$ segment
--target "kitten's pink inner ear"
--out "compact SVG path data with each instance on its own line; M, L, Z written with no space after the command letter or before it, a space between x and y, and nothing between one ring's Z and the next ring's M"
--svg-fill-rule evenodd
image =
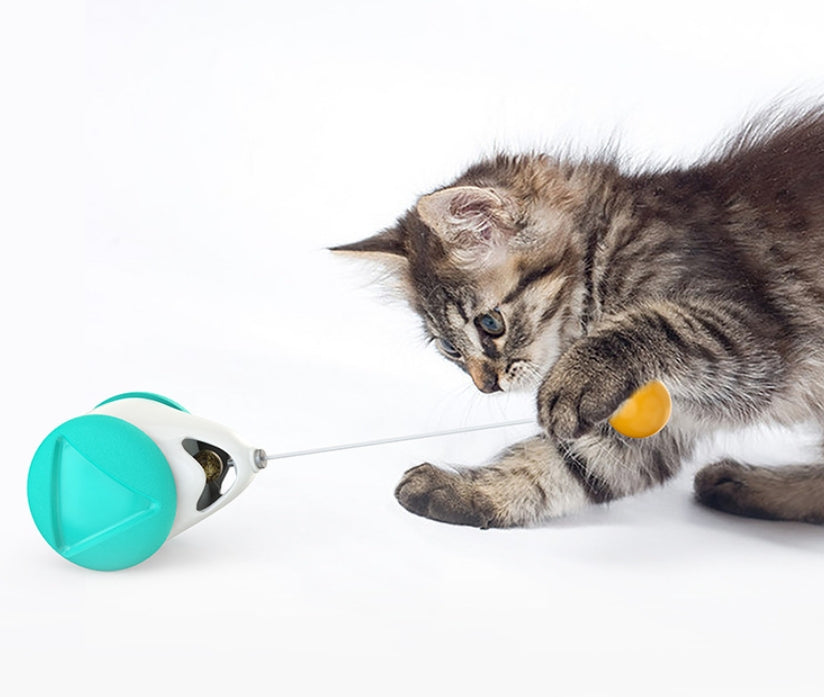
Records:
M417 202L417 211L424 223L446 241L464 247L493 244L502 239L506 223L506 213L504 199L492 189L468 186L445 189L423 197Z

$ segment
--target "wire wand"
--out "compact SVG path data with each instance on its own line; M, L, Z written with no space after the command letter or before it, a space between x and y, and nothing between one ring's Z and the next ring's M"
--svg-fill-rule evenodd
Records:
M293 458L342 450L362 448L394 443L439 437L471 432L526 425L535 423L534 419L518 420L484 425L463 427L454 429L403 436L391 437L382 439L317 448L306 450L286 452L268 455L262 450L255 451L255 464L262 469L271 460Z

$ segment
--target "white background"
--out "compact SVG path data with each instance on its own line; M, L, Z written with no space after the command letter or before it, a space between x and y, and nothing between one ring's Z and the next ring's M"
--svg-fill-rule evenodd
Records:
M146 563L125 572L102 574L74 567L49 550L30 521L24 494L27 465L39 441L58 424L117 392L151 389L275 452L531 416L531 397L481 396L465 377L423 345L414 316L375 286L372 272L331 257L324 247L364 237L390 224L415 199L495 148L570 146L579 153L615 137L632 162L687 162L748 113L793 90L791 100L822 94L821 2L376 2L315 2L157 2L19 3L0 17L3 274L3 435L5 496L0 511L6 551L0 578L0 673L6 694L166 694L481 694L634 695L821 694L821 629L824 624L824 533L817 527L735 519L700 509L690 499L692 466L668 487L538 529L485 532L441 525L408 515L391 494L403 470L422 461L477 464L531 427L328 454L272 464L233 506L171 541ZM765 462L811 456L812 440L802 433L749 435L712 446L746 450Z

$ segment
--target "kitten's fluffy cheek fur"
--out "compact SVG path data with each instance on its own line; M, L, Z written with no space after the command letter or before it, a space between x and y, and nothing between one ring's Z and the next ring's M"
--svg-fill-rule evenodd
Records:
M515 361L499 378L499 384L503 392L528 392L536 390L541 384L543 379L557 360L560 354L558 339L551 338L532 346L532 355L527 359Z
M522 378L516 388L520 391L524 391L537 389L551 368L557 361L561 354L560 341L557 331L553 327L536 340L531 351L532 355L529 370L522 371Z
M499 384L503 392L525 392L534 391L540 384L540 374L534 365L528 361L519 361L512 365L499 380Z

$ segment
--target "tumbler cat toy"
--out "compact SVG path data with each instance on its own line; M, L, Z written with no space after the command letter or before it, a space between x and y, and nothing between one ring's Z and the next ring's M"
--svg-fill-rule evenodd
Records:
M88 414L67 421L49 434L36 451L29 472L27 489L30 510L39 531L52 548L69 561L93 570L117 570L137 564L155 553L165 541L224 507L244 490L267 461L264 451L252 447L225 427L192 414L172 400L152 393L125 393L102 402Z

